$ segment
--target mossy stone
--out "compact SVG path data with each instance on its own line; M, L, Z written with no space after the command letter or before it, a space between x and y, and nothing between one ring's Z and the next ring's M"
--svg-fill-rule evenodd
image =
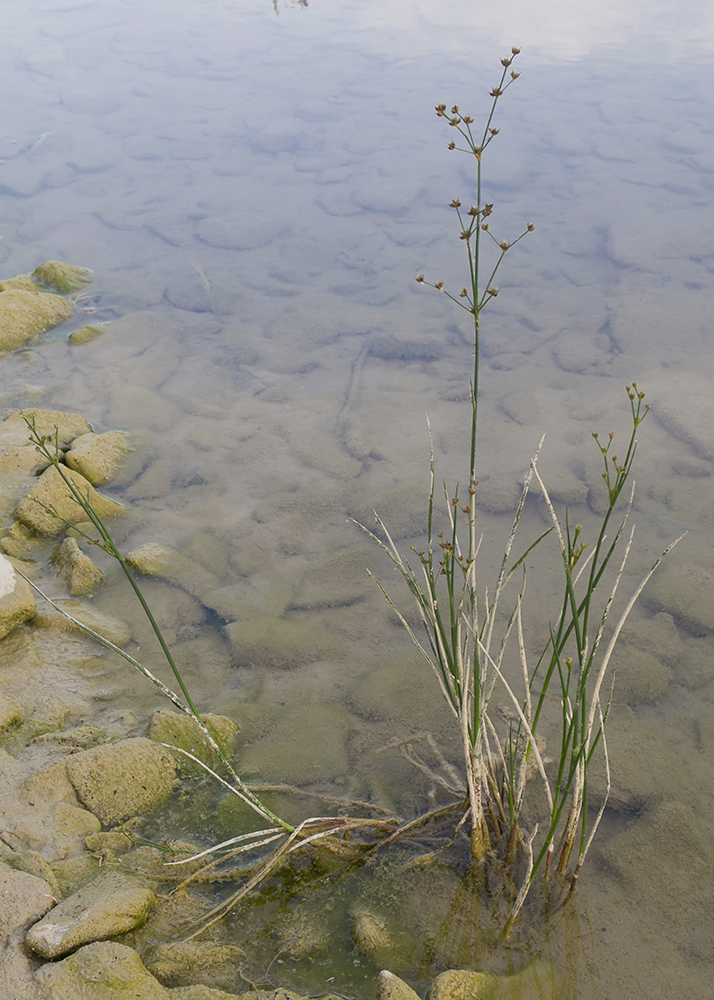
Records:
M176 784L176 766L171 754L148 739L140 737L85 750L67 759L67 772L80 801L106 825L116 824L132 816L150 812L160 807L170 796Z
M46 331L70 318L74 311L71 303L60 296L46 292L39 293L20 289L12 289L0 293L0 350L15 350L23 346L28 339Z
M498 981L496 976L488 972L481 972L453 969L444 972L437 976L432 983L427 996L427 1000L487 1000L496 996Z
M36 282L28 275L22 274L9 279L0 281L0 292L12 290L23 290L37 293L44 291L43 287Z
M46 261L36 267L30 277L40 284L64 295L77 291L93 280L93 275L91 270L74 266L61 261Z
M78 600L58 600L54 602L56 608L48 604L42 604L35 613L31 622L36 628L50 629L62 632L72 632L77 630L77 626L62 614L60 608L69 615L118 646L124 646L131 640L131 631L126 623L98 610L88 603Z
M63 582L72 597L86 596L95 592L103 582L104 574L80 548L75 538L65 538L53 553L50 559L58 575Z
M190 752L200 760L214 768L216 764L215 755L195 720L186 715L168 710L158 710L150 717L147 734L150 739L159 743L172 745ZM234 755L236 738L239 731L239 724L227 717L209 713L203 717L207 728L216 742L229 759ZM173 752L181 774L196 774L205 773L199 765L182 754Z
M0 447L17 446L26 446L30 444L31 432L27 425L25 417L33 424L38 435L46 439L50 450L57 446L63 451L77 436L92 432L91 427L84 417L75 412L47 410L29 407L22 410L10 413L0 425Z
M105 324L95 324L91 325L85 325L68 335L68 342L73 346L78 346L90 342L98 337L104 332Z
M68 467L79 473L95 486L104 485L114 478L123 460L132 450L129 435L122 431L115 430L97 434L90 433L81 435L75 438L65 456L65 462Z
M67 521L70 525L79 523L86 519L85 513L62 477L66 477L89 503L100 518L116 516L124 512L124 508L119 504L99 494L83 476L71 469L62 468L62 476L53 465L44 471L34 486L18 505L15 512L16 518L38 534L53 537L67 530Z
M103 941L86 945L61 961L44 965L36 974L36 979L50 1000L128 1000L171 1000L172 994L155 979L144 966L138 954L132 948L113 942Z
M0 639L5 637L19 625L33 616L36 608L36 602L29 584L19 575L10 561L4 556L0 554Z

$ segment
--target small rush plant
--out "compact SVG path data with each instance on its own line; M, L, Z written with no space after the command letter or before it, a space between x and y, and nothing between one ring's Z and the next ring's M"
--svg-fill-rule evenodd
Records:
M612 453L613 435L604 444L593 434L604 461L605 515L587 543L581 524L572 526L567 511L561 520L536 465L542 441L530 464L495 581L489 592L479 573L478 462L477 443L481 313L500 292L494 281L505 257L535 226L530 222L514 240L501 239L492 229L494 205L484 199L483 158L500 131L494 124L498 102L520 75L511 68L520 50L515 47L502 61L501 78L490 92L491 104L482 129L457 106L436 105L436 113L457 135L447 148L468 154L475 162L476 204L466 209L458 198L451 200L468 260L467 283L455 296L442 281L430 282L421 274L415 280L444 294L473 317L473 365L470 383L470 450L466 491L444 486L445 513L438 526L433 442L426 546L412 547L413 561L402 555L376 511L381 537L361 525L395 564L415 602L424 631L419 636L378 581L381 590L435 676L461 734L472 860L506 872L507 902L504 930L508 934L539 872L549 877L554 867L572 893L602 816L611 784L605 729L611 694L608 670L615 643L636 600L664 553L640 582L613 624L610 617L632 544L632 530L628 526L634 483L622 500L635 458L638 429L650 408L636 382L627 387L631 418L631 433L622 460ZM526 581L525 558L549 536L555 536L562 568L562 590L557 617L546 628L541 654L529 663L522 611ZM551 526L517 554L513 551L530 487L538 488L545 502ZM560 725L554 761L546 767L539 730L548 701L557 702ZM530 774L538 774L548 809L529 830L521 823ZM597 752L604 758L607 791L594 818L588 810L588 771ZM496 689L511 702L510 720L500 730L490 706ZM519 665L520 685L515 690L506 667L509 660Z

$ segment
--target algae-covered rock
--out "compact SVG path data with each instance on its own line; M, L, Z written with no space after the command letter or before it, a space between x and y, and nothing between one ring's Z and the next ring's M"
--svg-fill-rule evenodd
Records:
M122 461L132 450L128 434L121 431L109 431L101 434L87 433L75 438L65 456L67 466L79 473L95 486L104 485L116 475Z
M167 710L158 710L150 717L147 736L153 741L170 744L190 752L209 766L214 766L216 762L214 753L195 720L187 715ZM236 738L239 731L238 723L227 717L210 713L202 717L212 736L226 755L231 758L235 751ZM179 770L185 774L197 774L202 772L200 766L180 753L175 753Z
M610 665L616 676L615 687L615 701L633 705L644 703L658 703L665 697L674 672L658 658L647 651L624 645L615 651Z
M40 543L36 535L19 522L15 520L7 534L0 539L0 550L7 555L14 558L27 558L32 552Z
M12 290L23 290L37 293L44 291L44 288L27 275L22 274L9 279L0 281L0 292Z
M427 995L428 1000L486 1000L495 996L498 984L498 978L490 973L453 969L442 973L434 979Z
M124 647L131 638L131 631L126 623L100 611L83 601L62 599L54 602L56 607L46 604L40 605L33 616L32 623L37 628L50 629L62 632L72 632L77 630L77 626L61 613L60 609L116 645Z
M75 437L88 433L93 430L84 417L74 412L47 410L36 408L26 408L21 411L11 412L0 425L0 448L15 446L27 446L30 442L30 430L27 425L26 418L33 424L38 435L47 439L50 450L57 444L63 451Z
M38 534L53 537L66 530L68 524L77 524L87 519L81 506L62 477L66 476L102 519L124 513L121 505L99 494L83 476L71 469L64 468L61 475L53 465L44 471L34 486L18 505L15 512L17 519Z
M82 945L128 932L144 922L155 903L154 893L140 879L120 872L104 870L95 879L59 904L30 929L26 937L26 944L45 959L57 958Z
M5 556L0 555L0 639L5 637L20 624L32 617L36 608L36 602L29 584L17 573L12 564Z
M180 587L195 596L212 590L217 586L218 580L212 573L199 564L167 546L156 543L147 543L126 555L126 562L130 567L146 575L158 576Z
M376 995L378 1000L419 1000L419 995L403 980L387 970L382 970L378 977Z
M70 318L73 313L73 305L61 296L46 292L35 292L17 289L0 292L0 350L15 350L20 347L30 338L46 331Z
M173 994L159 983L147 970L136 952L129 947L112 942L95 942L80 948L77 952L58 962L46 964L37 972L35 978L48 1000L170 1000Z
M353 915L351 926L351 937L357 950L371 957L377 962L387 957L394 949L395 941L387 929L384 919L368 911L360 910Z
M146 967L163 984L170 987L187 985L199 978L204 978L217 985L223 984L227 986L235 982L236 976L235 970L245 961L245 954L239 946L216 942L195 940L187 942L173 942L160 945L145 957ZM172 988L172 997L176 995Z
M21 721L23 714L18 705L8 696L0 691L0 733L4 732Z
M93 280L93 275L91 270L74 266L63 262L55 261L46 261L36 267L30 277L40 284L64 295L78 290Z
M36 989L33 979L34 965L24 947L23 940L28 926L42 916L52 904L52 891L46 881L30 873L14 870L6 864L0 862L0 938L3 942L0 969L0 994L10 1000L34 1000Z
M202 603L229 622L242 621L248 618L264 617L279 618L292 602L293 588L291 582L282 574L274 570L266 570L259 573L253 573L246 579L212 590L201 597Z
M139 737L83 751L67 759L67 772L80 801L106 825L114 825L134 815L150 812L163 804L169 797L176 783L176 765L170 753L146 738Z
M86 596L95 592L103 582L104 574L80 548L75 538L65 538L53 553L50 559L58 575L65 585L69 593L74 597Z
M6 861L14 870L23 871L42 879L49 885L52 894L58 901L62 896L60 886L50 865L40 852L32 850L25 850L6 857Z
M88 324L69 334L67 339L70 344L75 346L87 343L95 339L103 333L105 329L106 324Z
M332 634L322 627L295 619L257 618L228 624L225 630L231 645L233 662L238 666L250 666L289 669L313 662L332 658L341 655L341 645Z

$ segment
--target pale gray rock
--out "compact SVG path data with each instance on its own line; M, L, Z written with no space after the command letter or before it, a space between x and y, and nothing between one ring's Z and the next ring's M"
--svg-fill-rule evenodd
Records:
M94 880L60 903L30 929L25 939L28 946L38 954L47 959L57 958L82 945L116 936L134 929L144 922L155 903L154 893L141 880L117 871L104 870Z
M0 555L0 639L12 632L18 625L32 617L36 609L36 602L29 584L17 573L12 564L5 556Z
M44 915L53 904L52 891L47 882L27 872L14 870L4 863L0 863L0 938L3 942L0 966L0 996L9 1000L36 1000L37 992L33 979L34 964L22 946L28 927Z
M176 765L170 753L150 740L140 737L89 749L72 756L66 761L67 773L80 801L107 826L115 825L132 816L152 811L158 808L168 799L176 784Z

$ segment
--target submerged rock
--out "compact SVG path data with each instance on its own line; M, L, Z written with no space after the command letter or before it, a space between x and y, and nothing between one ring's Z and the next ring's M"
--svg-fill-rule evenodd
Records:
M40 284L64 295L78 290L93 280L93 275L91 270L74 266L60 261L46 261L36 267L30 277Z
M147 543L126 555L126 562L131 568L146 575L158 576L182 588L192 595L198 596L214 589L218 582L217 578L202 566L171 548L157 543Z
M23 945L24 936L29 925L43 916L52 904L52 890L46 881L26 872L14 870L4 863L0 863L0 938L3 942L0 972L0 989L3 997L21 1000L33 998L37 993L32 978L34 966Z
M125 646L131 638L131 631L126 623L98 610L88 603L77 600L58 600L54 602L56 608L48 604L42 604L33 617L32 623L35 627L65 632L77 631L77 626L61 613L61 609L80 622L118 646Z
M104 825L115 825L132 816L152 811L158 808L168 799L176 784L176 765L170 753L150 740L139 737L79 752L66 760L67 773L79 799Z
M46 292L35 292L17 289L0 292L0 350L15 350L22 346L29 338L42 333L70 318L74 310L72 304L61 296Z
M642 599L647 606L658 612L666 612L672 615L675 621L692 634L703 635L714 633L714 602L711 597L714 590L714 572L712 568L694 564L679 564L667 563L652 579L643 592Z
M20 624L32 617L36 609L36 602L29 584L17 573L9 560L4 556L0 555L0 639L5 637Z
M496 995L498 980L496 976L487 972L478 972L463 970L447 970L436 977L432 983L427 996L428 1000L487 1000Z
M35 485L18 505L15 512L17 519L38 534L53 537L65 531L68 524L77 524L86 519L86 514L55 467L51 465L38 479ZM99 494L87 479L71 469L63 469L62 474L66 476L87 500L102 519L123 513L124 509L121 505Z
M103 582L104 574L80 548L75 538L65 538L51 556L51 561L70 594L74 597L84 596L94 593Z
M89 325L85 325L69 334L67 339L70 344L75 346L87 343L95 339L104 332L106 324L93 324Z
M378 1000L419 1000L419 996L408 984L388 970L384 970L378 975L376 996Z
M95 486L104 485L115 476L123 460L132 450L128 434L118 430L97 434L91 433L83 434L75 438L65 456L67 466L79 473Z
M286 669L290 669L312 662L334 658L342 654L338 640L323 627L293 619L271 618L265 617L230 623L225 630L231 645L235 665Z

